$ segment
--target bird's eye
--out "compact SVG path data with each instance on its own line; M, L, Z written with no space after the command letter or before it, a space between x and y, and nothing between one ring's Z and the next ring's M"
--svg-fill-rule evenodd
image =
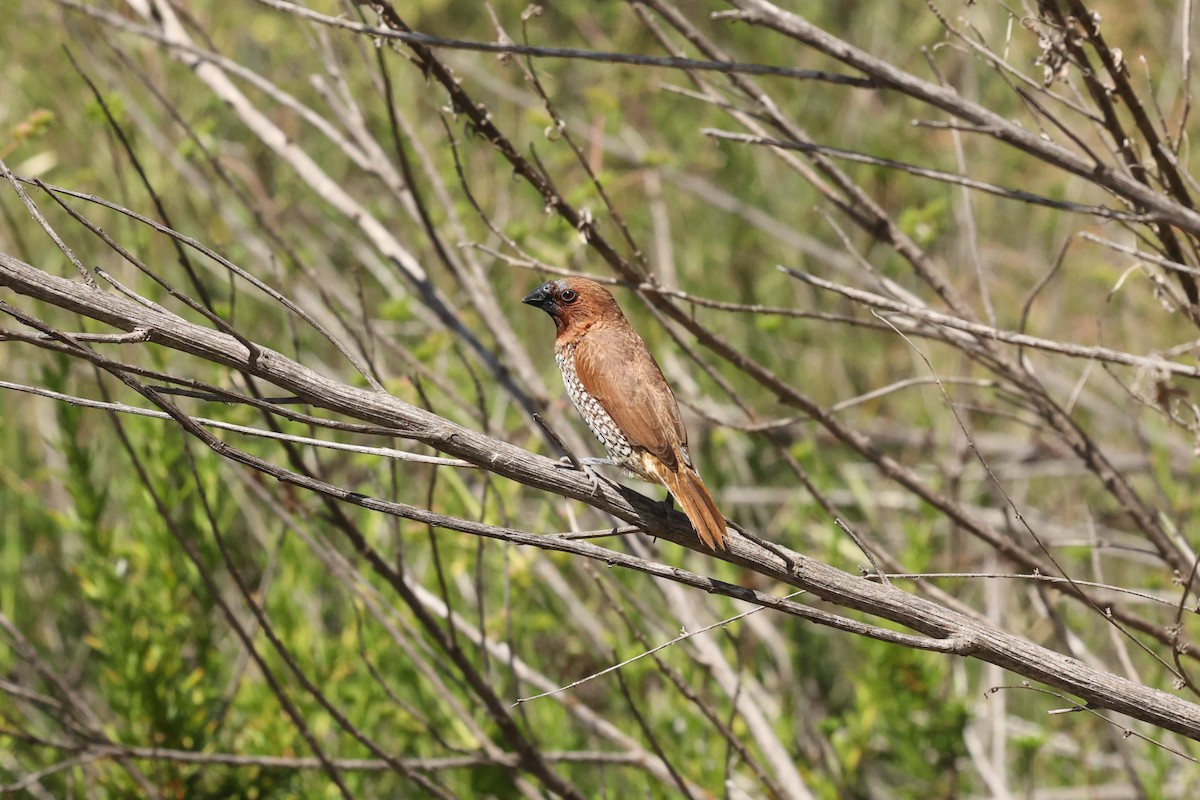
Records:
M573 303L577 298L577 293L573 290L567 289L560 293L560 300L565 303Z

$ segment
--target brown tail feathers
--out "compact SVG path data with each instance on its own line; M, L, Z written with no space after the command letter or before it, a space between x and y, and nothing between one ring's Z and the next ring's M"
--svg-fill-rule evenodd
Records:
M677 472L664 469L659 472L667 488L676 499L692 524L703 543L711 549L726 549L725 539L726 529L723 515L717 507L711 495L696 472L680 464L682 468Z

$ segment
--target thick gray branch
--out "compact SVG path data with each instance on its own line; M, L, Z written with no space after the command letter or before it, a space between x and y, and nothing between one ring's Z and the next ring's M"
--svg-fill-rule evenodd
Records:
M320 408L404 431L406 436L509 479L554 494L578 499L681 545L706 553L680 513L665 517L659 504L635 492L602 482L596 487L587 477L552 460L463 427L386 394L361 389L330 379L271 349L258 347L253 352L232 336L189 322L163 309L144 306L124 296L47 273L0 252L0 285L17 293L102 322L122 331L144 330L150 342L258 376ZM953 652L985 661L1082 698L1093 708L1113 710L1200 741L1200 706L1163 691L1151 688L1088 665L891 586L877 584L778 546L763 547L748 538L731 533L730 550L721 556L771 579L804 589L829 602L897 622L929 637L954 640ZM550 548L557 537L545 537Z

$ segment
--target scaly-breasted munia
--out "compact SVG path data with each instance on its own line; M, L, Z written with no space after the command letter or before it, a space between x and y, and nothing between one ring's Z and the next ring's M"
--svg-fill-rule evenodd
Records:
M686 432L675 397L647 346L627 320L609 291L594 281L577 277L543 283L522 301L542 309L552 317L556 326L555 355L569 396L590 429L604 445L612 462L641 478L665 486L680 505L703 542L712 549L725 548L725 523L722 515L690 460Z

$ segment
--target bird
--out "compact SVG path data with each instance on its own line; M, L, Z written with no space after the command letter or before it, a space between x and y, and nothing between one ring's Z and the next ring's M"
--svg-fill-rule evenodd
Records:
M556 326L555 357L569 397L591 431L606 448L609 462L644 480L665 486L669 493L664 503L676 499L703 543L711 550L727 549L725 519L694 466L688 448L688 438L675 397L660 368L643 339L630 324L611 293L603 285L586 278L572 277L543 283L523 298L522 302L547 312Z

